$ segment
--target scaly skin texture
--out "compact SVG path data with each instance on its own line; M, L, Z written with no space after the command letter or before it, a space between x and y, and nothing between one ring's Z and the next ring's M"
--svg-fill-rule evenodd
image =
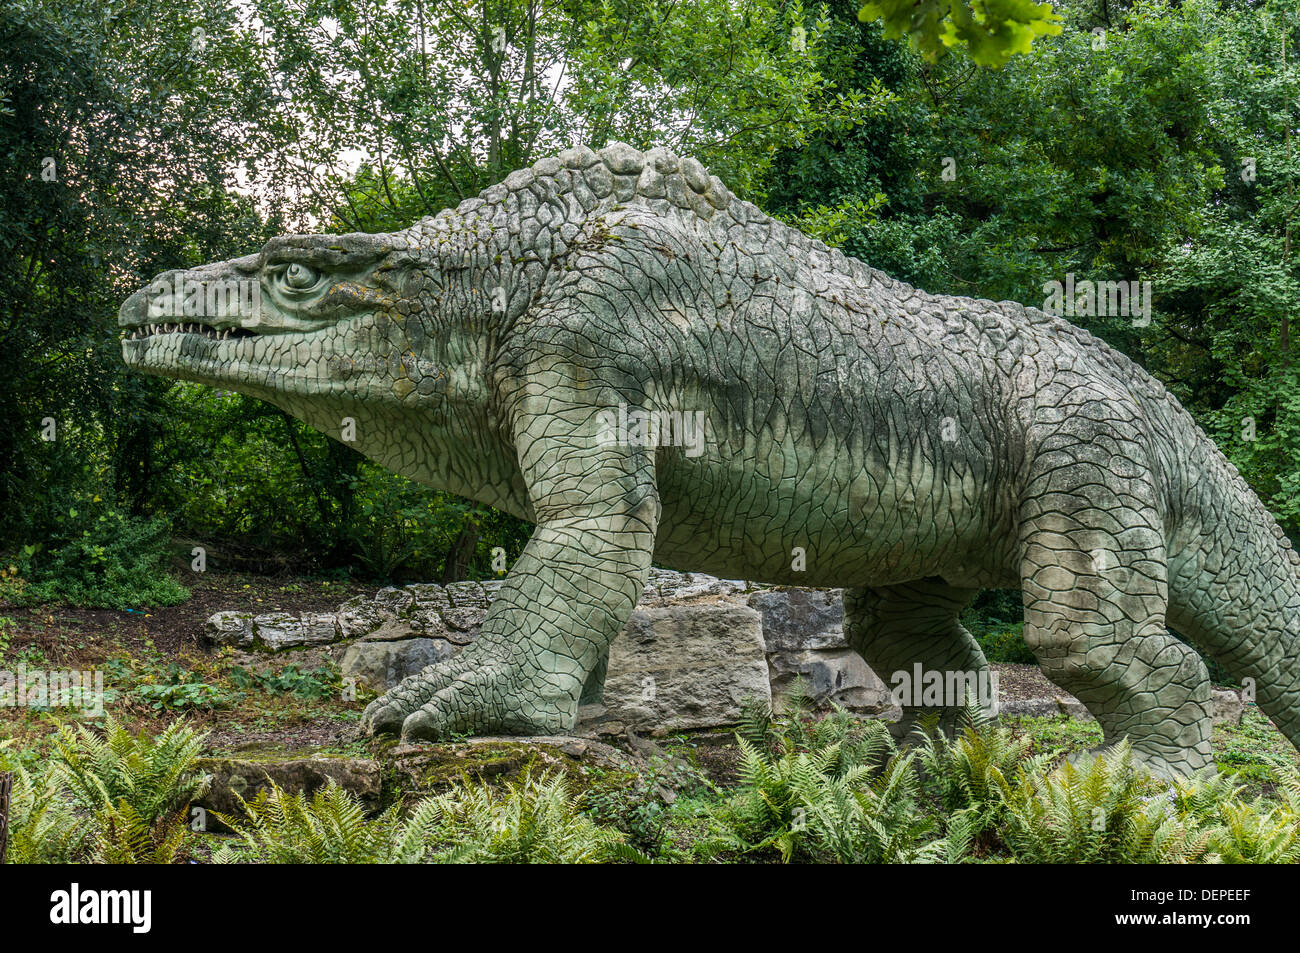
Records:
M366 711L370 728L425 739L457 732L559 733L573 727L581 692L598 693L605 654L635 606L653 559L672 567L776 583L846 586L846 633L883 679L920 661L927 670L982 672L987 662L957 616L978 587L1023 587L1026 639L1048 676L1090 708L1111 744L1127 735L1138 757L1166 776L1210 766L1210 680L1190 641L1256 687L1259 702L1294 743L1300 736L1300 565L1286 538L1236 472L1160 384L1123 356L1063 320L1017 304L928 295L829 249L736 199L694 160L614 144L598 153L579 147L542 161L452 209L391 235L289 236L271 241L259 254L180 274L188 284L243 279L261 290L257 313L241 302L170 317L176 274L134 295L121 309L126 363L143 371L235 389L271 402L406 476L532 520L537 526L472 647L396 687ZM705 415L707 438L700 449L602 438L617 408Z

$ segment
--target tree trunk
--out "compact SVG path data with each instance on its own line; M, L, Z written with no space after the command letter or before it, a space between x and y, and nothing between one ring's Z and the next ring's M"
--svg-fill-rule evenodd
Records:
M13 773L7 772L0 772L0 865L4 865L6 857L9 820L10 800Z
M480 527L474 522L467 518L459 535L447 555L440 583L444 585L464 579L475 552L480 535Z

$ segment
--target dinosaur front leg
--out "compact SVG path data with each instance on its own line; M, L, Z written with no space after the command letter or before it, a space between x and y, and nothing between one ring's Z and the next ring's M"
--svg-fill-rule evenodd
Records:
M991 709L997 698L990 698L991 686L987 661L976 639L960 624L959 615L978 590L956 588L934 578L887 587L846 589L844 593L845 635L850 646L861 655L874 672L895 690L908 685L912 703L903 705L902 719L890 729L899 743L906 739L926 715L938 715L938 729L951 736L957 730L968 699ZM925 676L938 675L944 688L940 699L928 704L922 684L916 680L917 665Z
M518 440L521 461L537 518L536 530L490 608L477 640L454 659L411 677L370 706L365 718L373 732L400 730L405 739L434 739L453 733L549 734L572 730L584 685L595 684L611 642L622 630L644 588L649 571L659 510L650 456L643 448L601 447L577 426L569 430L551 409L544 419L534 414Z

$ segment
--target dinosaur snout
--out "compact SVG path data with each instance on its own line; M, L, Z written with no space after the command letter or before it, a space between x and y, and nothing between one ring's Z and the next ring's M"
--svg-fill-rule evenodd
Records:
M132 327L143 324L147 317L149 297L148 288L136 292L126 299L119 309L118 322L119 326Z

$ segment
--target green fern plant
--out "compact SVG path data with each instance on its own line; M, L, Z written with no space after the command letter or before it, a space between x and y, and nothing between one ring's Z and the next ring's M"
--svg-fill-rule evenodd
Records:
M176 864L186 835L184 811L176 811L151 821L125 800L120 800L115 804L104 806L96 815L96 831L93 862L103 864Z
M938 728L938 716L925 719L916 731L920 742L917 750L925 791L936 799L948 825L956 818L961 826L957 833L960 841L981 853L997 845L996 829L1007 808L1002 792L1006 778L1014 778L1022 768L1030 775L1043 773L1051 757L1050 753L1030 759L1031 739L1017 737L1010 729L997 725L985 709L969 704L963 711L957 736L951 740Z
M54 738L54 765L75 801L93 813L125 803L139 817L152 824L183 809L206 790L209 779L194 769L206 734L196 733L182 722L174 722L154 739L142 732L134 736L109 714L105 719L104 736L100 738L83 726L62 726Z
M1168 795L1160 792L1156 784L1135 770L1127 741L1122 741L1106 754L1093 758L1085 769L1068 762L1046 774L1033 767L1021 771L1015 784L1003 779L997 781L1007 808L1001 834L1018 861L1029 863L1117 864L1124 863L1188 863L1204 858L1209 848L1210 835L1195 817L1175 810Z
M0 769L12 772L8 827L6 861L11 864L61 864L74 862L83 855L87 834L85 822L75 814L71 801L61 789L59 776L51 769L31 771L20 764L0 761Z
M302 792L289 794L273 782L250 802L239 797L244 817L234 817L216 812L221 821L235 833L236 843L226 845L212 855L212 863L319 864L410 864L428 861L432 833L439 822L440 808L431 801L422 802L405 821L397 804L370 820L360 800L332 780L308 799Z
M582 812L563 775L545 775L535 778L527 773L498 791L486 784L466 781L449 792L433 799L441 821L433 837L440 851L435 860L452 863L554 863L575 864L619 860L641 862L646 858L624 843L621 832L600 826Z
M917 809L914 755L893 753L887 729L868 730L856 757L845 757L843 735L832 742L825 739L841 733L842 726L833 726L825 732L824 743L812 751L798 750L786 737L781 755L767 754L740 737L739 793L723 810L723 820L729 830L728 845L753 854L775 849L783 862L835 860L847 863L900 863L944 859L943 846L922 844L933 824ZM895 754L880 765L885 754Z
M1195 806L1203 815L1210 815L1212 806L1217 808L1218 825L1210 832L1210 850L1218 862L1236 864L1300 864L1300 773L1294 766L1277 764L1275 770L1280 803L1257 799L1249 804L1239 801L1240 788L1233 786L1230 795Z

